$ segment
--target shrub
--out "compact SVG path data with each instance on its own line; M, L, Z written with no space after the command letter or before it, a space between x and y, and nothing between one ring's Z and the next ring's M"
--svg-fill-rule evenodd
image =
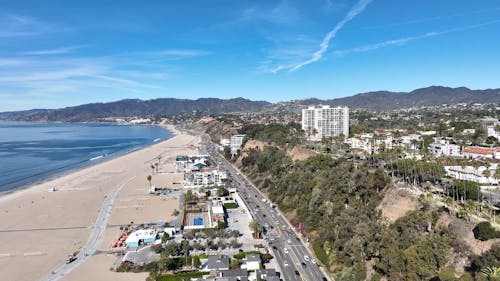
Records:
M472 281L474 280L471 274L467 272L465 273L457 280L462 281Z
M441 270L440 271L438 275L440 281L453 281L457 280L455 276L455 270L452 268L448 267Z
M500 231L498 231L493 228L489 222L482 222L478 224L477 224L475 228L473 229L474 237L479 240L484 241L491 239L498 238L500 238Z
M190 273L185 273L173 274L158 276L156 279L156 281L178 281L191 280L191 278L200 278L204 276L202 275L210 274L207 272L188 272Z
M238 207L238 204L234 202L230 203L225 203L224 206L226 209L234 209Z
M323 248L321 244L319 243L314 243L313 245L313 249L316 256L320 262L324 264L328 264L328 257Z

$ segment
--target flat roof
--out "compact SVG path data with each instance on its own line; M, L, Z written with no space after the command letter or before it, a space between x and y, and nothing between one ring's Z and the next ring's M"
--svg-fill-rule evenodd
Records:
M142 230L137 230L133 232L129 235L125 241L127 243L139 242L139 240L153 239L156 238L157 232L156 230L152 229L140 229Z

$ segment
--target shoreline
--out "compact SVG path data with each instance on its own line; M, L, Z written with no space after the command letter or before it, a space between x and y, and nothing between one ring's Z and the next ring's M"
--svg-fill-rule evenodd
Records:
M130 124L108 123L97 123L93 122L89 123L80 122L78 123L68 123L71 124L111 124L123 126L137 126L139 125L159 127L172 134L167 138L157 142L153 142L142 146L107 155L93 161L90 159L70 165L71 167L62 167L52 171L44 172L44 174L50 174L45 178L41 178L27 182L11 189L0 191L0 199L5 196L11 194L37 186L54 180L60 177L63 177L90 167L98 165L132 153L155 145L167 141L180 133L175 127L174 125L168 124ZM65 122L25 122L11 121L18 123L40 123L51 124L49 123L65 124ZM29 177L35 177L38 175L33 175Z
M110 250L111 243L121 231L116 225L128 225L131 221L138 222L167 221L174 219L172 215L173 210L178 208L178 196L162 197L149 195L149 185L146 178L151 172L149 162L162 154L162 162L159 173L153 174L152 184L158 186L171 186L183 176L175 172L175 156L181 154L197 154L196 146L200 141L199 137L180 132L170 125L159 124L171 132L172 136L168 139L118 157L76 170L56 177L51 180L24 188L0 196L0 219L2 223L0 230L0 239L10 242L0 244L0 275L9 280L29 281L42 279L64 264L67 255L82 249L91 236L103 203L120 183L125 183L113 203L108 223L101 242L97 246L99 251L69 274L64 276L62 280L112 280L117 278L136 281L145 279L144 275L128 274L120 274L109 270L116 259L115 255L101 254ZM124 180L132 176L136 176L129 183ZM49 192L50 187L58 188L56 192Z

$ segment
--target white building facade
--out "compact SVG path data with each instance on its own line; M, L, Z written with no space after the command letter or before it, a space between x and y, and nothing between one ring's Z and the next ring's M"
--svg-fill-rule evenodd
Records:
M343 135L345 137L349 137L349 109L346 107L338 107L323 106L319 107L309 107L306 109L302 109L302 128L309 136L311 140L320 140L325 137L334 137Z
M236 155L241 148L245 137L245 135L232 135L230 139L230 145L231 153L232 155Z
M433 143L429 144L428 148L429 152L437 156L442 156L440 155L448 156L457 157L461 156L460 147L460 146L455 144L451 144L448 140L435 140Z

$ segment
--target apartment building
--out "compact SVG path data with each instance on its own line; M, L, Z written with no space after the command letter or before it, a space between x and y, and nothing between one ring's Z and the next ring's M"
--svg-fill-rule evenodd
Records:
M312 106L302 110L302 128L311 140L320 140L325 137L334 137L344 135L342 136L348 137L349 133L349 109L346 107L336 107L324 106L316 107Z

